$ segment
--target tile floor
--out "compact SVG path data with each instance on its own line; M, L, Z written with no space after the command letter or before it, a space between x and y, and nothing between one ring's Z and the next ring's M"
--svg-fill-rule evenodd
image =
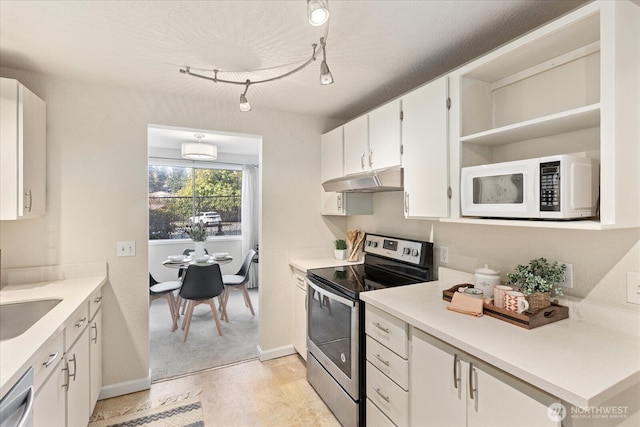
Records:
M339 423L306 380L306 368L302 359L297 354L263 362L253 360L235 365L205 371L175 379L154 383L150 390L99 401L96 406L95 412L104 410L115 411L124 407L135 407L140 404L188 392L195 393L201 390L200 397L202 405L205 426L263 426L267 427L302 426L340 427Z

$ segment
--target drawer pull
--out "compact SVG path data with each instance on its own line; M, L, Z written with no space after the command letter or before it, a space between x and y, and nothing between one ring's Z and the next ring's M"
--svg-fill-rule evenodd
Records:
M83 326L87 319L88 318L84 317L78 321L75 325L76 328L79 328Z
M382 326L381 326L379 322L374 322L373 325L377 327L379 330L383 331L383 332L388 334L390 331L389 329Z
M374 389L379 396L388 403L390 402L390 398L389 397L384 395L381 391L380 388L376 388Z
M57 358L59 353L57 352L53 354L51 354L49 355L49 359L45 362L42 365L46 367L47 369Z
M102 298L102 296L98 296L98 297L94 299L94 303L96 303L96 304L101 302Z
M385 360L380 356L381 355L376 353L376 354L373 356L386 366L388 367L390 363L388 363L390 362Z

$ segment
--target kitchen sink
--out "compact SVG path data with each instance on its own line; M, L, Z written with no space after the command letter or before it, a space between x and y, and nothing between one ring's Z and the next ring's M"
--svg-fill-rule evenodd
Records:
M11 339L20 335L26 331L45 315L58 304L63 300L61 299L45 299L3 304L0 305L0 341Z

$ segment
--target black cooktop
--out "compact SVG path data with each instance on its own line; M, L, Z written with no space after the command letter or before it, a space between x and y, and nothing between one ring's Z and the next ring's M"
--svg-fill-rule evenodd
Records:
M422 269L417 269L404 265L400 267L404 270L409 271L414 274L409 275L386 271L371 265L362 264L344 266L313 269L307 271L308 276L352 298L357 298L360 292L418 283L431 280L429 272Z

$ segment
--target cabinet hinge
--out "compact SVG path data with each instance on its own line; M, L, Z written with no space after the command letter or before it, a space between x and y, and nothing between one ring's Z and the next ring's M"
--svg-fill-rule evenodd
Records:
M446 102L446 106L448 110L451 108L451 99L452 98L448 97Z
M404 115L404 114L402 110L400 112L400 119L402 122Z
M448 187L447 191L447 195L450 200L452 197L452 191L451 187Z

